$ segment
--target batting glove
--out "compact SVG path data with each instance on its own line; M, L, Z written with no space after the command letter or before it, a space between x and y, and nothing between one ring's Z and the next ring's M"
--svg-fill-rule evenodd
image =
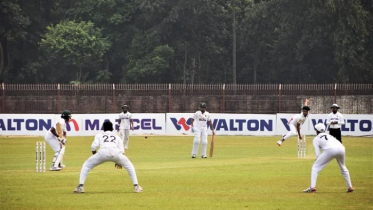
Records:
M62 138L58 137L58 141L62 144L65 145L67 141L66 138Z

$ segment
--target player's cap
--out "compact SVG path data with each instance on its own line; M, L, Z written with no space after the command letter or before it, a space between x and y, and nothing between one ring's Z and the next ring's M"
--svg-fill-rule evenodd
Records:
M335 108L339 109L341 108L337 105L339 104L334 104L329 108Z
M65 118L71 118L71 112L68 110L64 110L61 115L61 118L67 119Z
M123 106L120 108L124 109L122 108L127 108L129 111L130 107L127 105L121 105Z
M326 128L324 124L323 123L319 123L315 125L315 130L321 132L321 133L325 132Z
M303 105L302 110L305 110L310 111L310 107L308 106L304 106Z
M200 108L207 108L207 104L203 102L201 103L200 104Z
M108 131L108 130L112 131L113 129L113 123L112 125L111 121L107 120L105 120L103 124L103 127L104 131Z

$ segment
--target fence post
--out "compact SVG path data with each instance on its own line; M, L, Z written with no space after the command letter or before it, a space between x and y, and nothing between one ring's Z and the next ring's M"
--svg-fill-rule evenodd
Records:
M60 113L60 84L58 84L57 87L57 113Z
M169 114L171 111L171 104L172 106L171 101L172 103L171 98L171 83L169 83Z
M4 83L2 83L3 95L3 110L2 110L4 114L5 112L5 87Z
M113 113L115 113L115 85L113 82Z
M335 82L335 86L334 91L335 89L334 94L334 103L338 103L336 101L337 87L337 85Z
M281 113L281 84L279 84L279 106L278 113Z
M222 104L222 110L223 108L222 112L225 113L225 84L223 84L223 88L222 92L223 90Z

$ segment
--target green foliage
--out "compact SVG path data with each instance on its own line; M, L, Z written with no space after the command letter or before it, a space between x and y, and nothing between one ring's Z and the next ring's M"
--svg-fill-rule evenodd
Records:
M31 1L27 0L2 0L0 6L0 82L67 82L71 81L90 82L116 82L218 83L232 83L232 1L212 0L78 0ZM373 80L373 12L371 0L342 1L338 0L319 1L309 0L300 1L288 0L235 0L237 43L237 83L332 83L336 82L369 83ZM168 46L167 52L173 52L171 58L155 50L161 46Z
M50 55L46 58L51 66L55 65L64 70L66 74L73 74L78 71L76 81L82 81L82 68L89 69L89 72L94 72L96 64L101 61L104 54L110 46L109 42L104 38L103 38L99 29L95 28L92 22L84 22L64 21L54 26L47 27L48 32L45 34L45 38L41 40L40 46L45 55ZM68 68L70 67L76 67L74 68Z

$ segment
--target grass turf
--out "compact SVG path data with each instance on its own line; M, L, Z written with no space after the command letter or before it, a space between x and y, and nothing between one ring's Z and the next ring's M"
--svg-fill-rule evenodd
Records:
M297 159L296 137L289 138L280 148L276 144L277 137L227 136L217 136L215 140L214 158L191 158L192 137L151 136L147 138L136 136L131 136L129 148L126 154L135 166L140 185L145 189L143 193L133 193L133 187L129 177L124 169L120 170L114 168L114 163L105 163L91 170L84 187L86 194L72 194L77 185L82 164L91 155L90 148L93 137L69 137L64 160L67 167L59 172L35 173L35 141L43 141L43 137L12 137L0 136L0 209L154 209L312 209L373 209L373 155L372 138L343 137L343 141L346 148L346 164L350 173L355 192L351 194L346 193L346 186L336 161L332 161L319 175L317 185L317 193L307 194L301 192L310 185L311 166L315 160L310 135L307 139L307 159ZM47 170L54 154L47 144Z

